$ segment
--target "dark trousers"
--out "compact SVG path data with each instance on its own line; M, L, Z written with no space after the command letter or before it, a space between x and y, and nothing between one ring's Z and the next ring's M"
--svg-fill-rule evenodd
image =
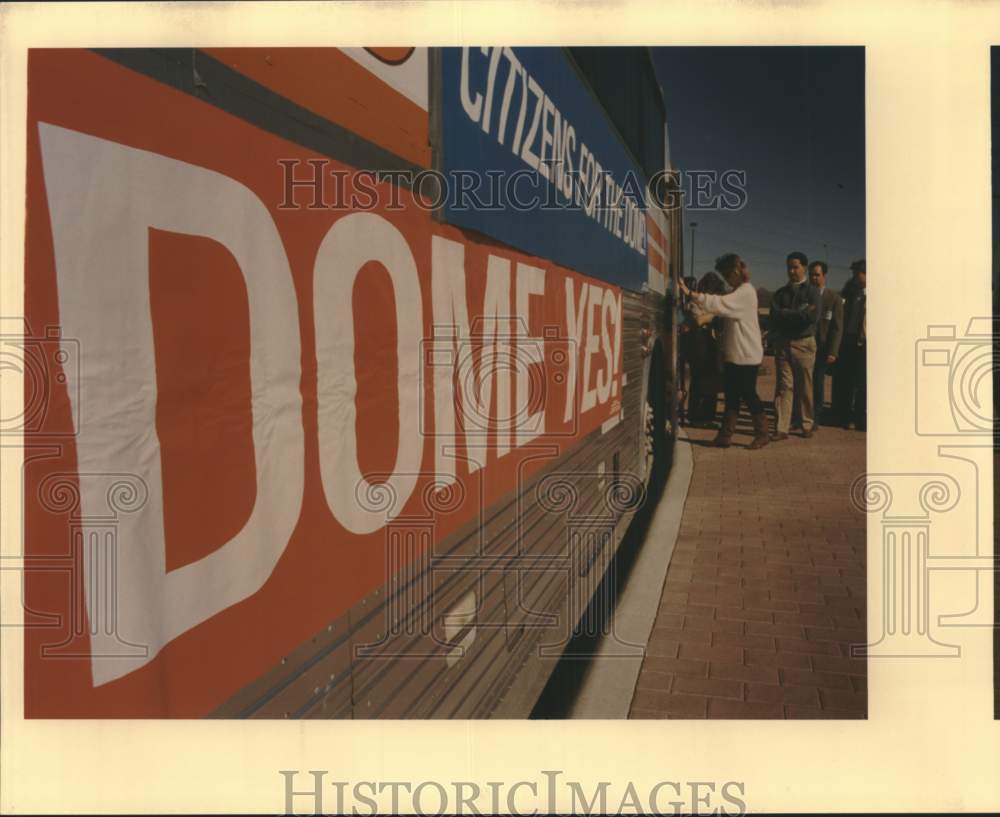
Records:
M825 401L825 379L827 372L826 353L817 353L813 371L814 415L814 420L817 424L823 417Z
M756 391L756 383L759 365L740 365L726 362L724 369L725 408L727 412L733 411L738 412L741 400L746 403L751 415L762 414L763 408Z
M714 422L716 415L717 393L712 393L696 391L692 388L689 400L688 418L689 422L703 424Z
M852 421L859 430L866 430L866 346L864 342L859 346L857 336L844 336L834 378L834 414L836 423L845 427Z

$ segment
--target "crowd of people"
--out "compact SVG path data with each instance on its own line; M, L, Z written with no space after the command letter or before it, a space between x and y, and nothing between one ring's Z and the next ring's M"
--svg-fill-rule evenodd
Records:
M691 278L679 282L685 300L686 320L681 333L681 351L688 373L686 411L688 424L705 427L714 426L719 391L725 394L724 414L714 446L729 447L734 436L741 403L746 403L755 430L750 449L788 439L790 432L798 428L806 439L813 437L822 423L866 431L866 264L864 258L851 264L851 278L839 293L827 286L828 265L823 261L810 262L802 252L791 252L786 259L788 282L774 293L767 318L768 346L773 349L775 362L774 427L770 430L755 384L764 355L758 296L745 261L733 252L716 260L714 272L707 273L698 282ZM832 404L828 414L825 409L826 377L832 377Z

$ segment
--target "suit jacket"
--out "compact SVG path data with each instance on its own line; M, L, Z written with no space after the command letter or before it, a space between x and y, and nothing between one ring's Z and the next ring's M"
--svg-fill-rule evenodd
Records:
M769 330L777 339L799 339L815 336L817 320L821 306L819 289L806 280L798 285L787 284L777 290L772 299L769 320Z
M821 310L817 324L816 334L817 344L817 360L823 360L830 355L838 357L844 325L844 301L838 293L828 287L823 290L821 298Z
M859 345L865 343L866 339L866 291L855 284L852 279L844 288L841 293L844 299L845 333L853 311L858 313L856 319L857 325L857 334L853 337Z

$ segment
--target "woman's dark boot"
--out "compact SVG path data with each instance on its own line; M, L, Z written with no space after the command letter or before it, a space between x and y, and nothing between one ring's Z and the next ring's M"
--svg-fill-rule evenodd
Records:
M752 416L754 432L754 438L748 447L751 449L758 449L768 444L770 439L768 431L766 415L762 412Z
M719 433L712 442L712 446L725 448L730 446L733 434L734 434L738 416L738 412L727 410L724 415Z

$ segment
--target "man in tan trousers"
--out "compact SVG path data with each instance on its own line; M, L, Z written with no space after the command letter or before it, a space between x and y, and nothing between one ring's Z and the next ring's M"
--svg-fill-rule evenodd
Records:
M816 326L821 307L820 291L806 280L808 260L802 252L792 252L787 256L786 265L789 282L775 293L771 304L769 328L774 340L776 375L775 399L776 427L771 439L777 441L787 439L793 410L793 401L797 402L802 421L804 438L812 437L815 427L813 396L813 371L816 354Z

